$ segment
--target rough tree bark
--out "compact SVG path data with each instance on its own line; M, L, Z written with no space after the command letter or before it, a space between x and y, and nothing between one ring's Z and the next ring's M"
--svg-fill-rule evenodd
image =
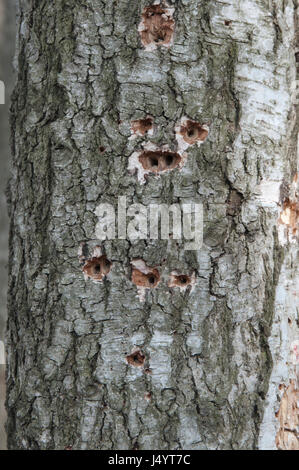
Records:
M14 54L15 34L15 2L10 0L0 0L0 78L5 84L5 105L0 104L0 130L1 165L0 186L1 190L0 199L0 217L1 221L0 230L0 326L0 341L4 341L7 311L6 307L7 291L7 280L8 232L9 225L5 192L9 172L8 168L10 159L9 130L9 112L10 102L9 98L13 88L14 82L12 59ZM0 450L6 449L6 437L4 427L6 419L5 408L5 367L2 363L2 357L0 360ZM2 343L0 348L4 348Z
M148 1L117 0L19 0L17 51L18 77L12 100L12 130L13 170L9 192L11 225L7 379L8 441L9 449L214 449L299 448L295 428L288 431L278 412L283 391L296 383L296 336L298 332L298 251L297 146L298 124L292 91L296 76L296 0L194 0L168 1L174 9L174 36L169 46L145 47L137 30ZM199 251L184 251L184 243L148 240L131 243L127 240L106 241L101 245L112 265L109 275L100 283L84 279L77 252L81 242L92 248L95 238L96 208L101 201L116 205L119 194L127 197L127 203L181 203L192 200L204 203L204 245ZM209 135L201 146L189 146L184 168L148 176L144 186L128 170L129 157L147 141L178 151L174 129L183 116L209 127ZM156 288L147 290L145 302L141 303L131 279L131 261L137 257L158 270L162 280ZM167 281L171 271L197 276L193 291L167 287ZM131 122L152 116L155 133L129 139ZM145 357L143 368L128 363L125 357L137 346ZM173 24L165 28L171 37ZM297 410L293 405L292 412L295 423Z

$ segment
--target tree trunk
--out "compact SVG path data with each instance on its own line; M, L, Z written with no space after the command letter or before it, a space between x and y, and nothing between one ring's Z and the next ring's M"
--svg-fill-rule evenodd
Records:
M147 10L148 1L68 0L19 0L17 51L18 71L11 116L13 165L9 196L11 221L7 383L8 439L9 449L248 449L299 446L295 428L286 432L283 417L276 417L280 398L292 379L296 391L296 342L298 338L298 272L295 267L298 259L297 139L298 129L294 96L297 0L198 1L194 0L170 1ZM101 202L118 206L118 196L126 196L128 204L181 204L192 201L204 204L203 244L200 250L186 251L184 240L96 240L97 208ZM143 156L143 165L154 165L150 152L145 155L140 153L149 141L162 150L152 150L160 159L171 153L182 166L156 175L152 169L143 182L131 171L132 155ZM145 290L143 303L136 286L148 275L130 264L137 259L156 272L160 282ZM101 244L103 260L109 260L109 273L96 277L93 248ZM183 288L168 286L174 275L194 277L194 285ZM190 123L193 132L183 134ZM280 436L291 431L291 439ZM179 145L183 141L184 157Z
M6 438L4 426L6 421L5 404L5 368L3 355L6 319L7 315L7 269L8 247L8 237L9 225L5 192L9 171L10 152L9 139L9 110L10 102L9 97L12 91L14 82L12 61L14 52L15 36L15 0L0 0L0 78L5 85L5 104L0 104L0 130L1 165L0 184L1 191L0 198L0 217L1 221L0 230L0 312L0 450L6 449Z

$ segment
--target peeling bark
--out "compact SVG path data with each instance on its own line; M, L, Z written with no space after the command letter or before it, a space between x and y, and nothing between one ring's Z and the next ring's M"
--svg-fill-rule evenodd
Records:
M280 297L286 278L298 283L298 243L279 239L280 189L291 183L298 168L297 146L298 124L291 86L296 78L295 48L297 1L289 0L168 1L175 24L171 47L143 48L138 28L148 1L64 0L31 2L19 0L18 37L18 79L12 99L12 133L13 171L10 183L10 216L11 220L7 382L8 440L9 449L256 449L274 445L279 423L275 415L277 403L273 397L277 376L272 376L283 360L273 349L281 317L292 316L292 335L299 334L295 314L299 298ZM204 244L200 251L184 251L184 240L112 240L102 243L102 250L114 266L101 283L83 279L77 248L94 243L97 220L95 211L100 202L117 206L118 195L126 196L129 204L201 202L204 207ZM183 166L148 176L143 186L128 170L129 158L148 144L177 153L176 125L184 118L208 127L209 134L200 145L188 145ZM138 259L159 270L160 282L154 289L147 289L145 301L140 303L132 277L131 261ZM132 122L152 116L156 132L130 139ZM175 272L197 278L191 289L170 288L168 282ZM138 349L145 358L144 367L133 367L125 359ZM291 369L284 368L285 381Z
M298 406L299 396L297 384L294 380L291 380L289 385L286 389L282 397L279 412L277 413L277 417L279 421L279 430L276 437L276 445L279 450L299 450L298 428L299 426L299 410Z

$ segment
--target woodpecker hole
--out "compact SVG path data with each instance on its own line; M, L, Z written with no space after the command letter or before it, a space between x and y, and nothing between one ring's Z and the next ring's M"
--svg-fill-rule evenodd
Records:
M141 367L143 366L145 361L145 357L140 350L136 350L138 351L135 351L126 357L127 363L135 367Z
M187 276L181 275L183 276L178 276L178 281L181 285L185 285L189 283L190 283L190 278Z
M181 287L185 287L191 284L191 279L189 276L185 275L174 275L173 278L172 283L176 286Z
M142 20L138 28L143 46L148 50L152 50L159 46L169 47L172 42L175 24L175 23L172 17L173 13L173 9L162 7L160 3L159 5L152 5L144 8L142 15Z
M139 156L139 160L145 170L155 173L159 173L164 171L171 170L179 166L182 158L178 153L166 151L145 151Z
M191 276L184 274L180 274L176 272L172 272L170 276L170 279L168 283L168 287L172 288L176 287L181 288L179 289L183 291L189 286L191 286L191 291L192 291L196 282L195 272Z
M143 136L150 131L153 130L153 118L151 117L145 117L147 118L132 121L131 124L131 133L136 136L139 135L139 136Z
M157 269L153 269L152 271L148 273L144 273L139 270L135 268L133 268L132 273L132 282L137 286L147 288L155 288L159 282L160 278L160 277L159 273Z
M198 142L203 142L207 138L209 131L202 126L202 125L197 122L191 120L187 120L180 128L180 133L185 141L186 142L190 145L192 145Z
M153 167L158 167L158 159L156 158L150 158L150 166Z
M101 281L110 271L112 263L109 261L105 255L104 255L100 257L94 257L86 261L83 267L83 271L86 276L96 281Z
M143 145L143 150L137 151L130 156L128 164L128 169L131 174L137 172L138 181L142 184L146 183L146 178L149 174L153 174L157 176L166 171L170 171L176 168L181 170L184 165L187 158L187 154L178 150L175 152L170 149L166 144L161 147L158 147L150 142Z

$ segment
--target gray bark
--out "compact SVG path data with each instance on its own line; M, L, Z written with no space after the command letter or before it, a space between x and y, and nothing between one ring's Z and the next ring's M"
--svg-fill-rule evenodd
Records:
M272 323L276 313L281 268L293 280L298 256L296 237L286 239L290 226L277 222L297 171L297 144L298 124L290 87L296 78L295 43L296 0L168 1L174 7L175 31L172 47L144 50L137 30L146 1L70 0L20 0L17 44L18 78L13 97L11 124L14 169L10 184L10 214L11 222L9 292L7 404L9 449L255 449L262 446L275 447L276 423L269 436L265 418L274 420L277 392L273 378ZM81 242L93 247L97 220L95 209L101 201L116 205L118 195L127 196L128 203L181 203L192 200L204 203L204 245L198 252L184 251L184 243L148 240L131 243L126 240L105 241L102 246L113 265L108 277L100 284L84 279L77 255ZM160 178L149 176L144 186L127 170L129 157L147 140L176 150L174 128L183 115L209 126L209 136L202 145L189 147L184 168L163 173ZM159 270L162 279L157 288L147 292L145 303L140 302L131 279L131 260L138 257ZM131 121L152 115L157 130L153 136L129 140ZM168 275L175 270L188 275L196 272L196 285L192 292L167 287ZM133 347L139 347L145 355L145 367L135 367L125 362ZM291 316L293 335L298 333L296 300L281 314Z

